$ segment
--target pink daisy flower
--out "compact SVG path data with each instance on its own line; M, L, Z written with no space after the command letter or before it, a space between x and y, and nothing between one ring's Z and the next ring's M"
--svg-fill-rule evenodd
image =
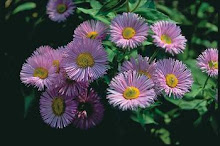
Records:
M149 28L147 24L143 18L134 13L124 13L121 15L119 15L114 18L111 23L110 28L110 32L111 38L110 36L111 41L115 43L118 47L127 48L134 48L140 45L146 38L147 37Z
M64 95L59 94L56 89L52 90L47 90L41 95L40 100L40 113L45 123L46 123L52 127L55 128L63 128L70 124L72 121L75 115L75 113L73 112L77 107L77 105L72 98Z
M154 73L156 69L156 64L154 60L150 65L149 61L149 57L143 57L140 55L139 54L137 59L131 58L130 61L126 61L122 64L121 68L121 72L128 71L130 70L138 72L140 74L146 75L150 80L151 78Z
M47 13L49 16L49 17L52 21L61 22L66 20L68 16L69 17L72 13L73 14L75 8L74 4L72 0L49 0L48 4L47 5Z
M143 108L147 107L153 103L156 98L156 94L153 88L154 84L152 80L147 78L145 75L141 75L139 74L135 71L127 71L129 72L124 72L119 74L115 77L112 80L107 91L108 91L107 100L108 98L110 104L114 106L118 106L122 111L130 109L131 110L135 110L139 107Z
M176 54L182 53L185 48L187 40L186 40L184 36L182 36L180 27L178 26L174 23L167 21L159 21L152 25L151 28L154 34L152 37L154 38L154 42L156 45L157 46L162 48L166 50L164 51L167 52L173 55Z
M88 82L78 82L70 79L66 73L65 71L61 70L59 75L58 76L56 80L55 79L52 86L57 89L60 94L73 97L80 95L78 94L80 93L87 89L89 85Z
M34 51L32 55L34 56L35 55L42 55L53 51L53 48L47 45L45 46L41 46Z
M197 64L203 72L206 72L209 76L213 77L211 76L218 76L218 50L215 48L209 48L207 49L203 52L202 53L197 59Z
M70 42L67 46L67 51L63 60L63 67L70 79L78 81L87 81L96 79L100 77L106 73L107 67L107 54L103 48L101 42L97 40L87 39L75 39L74 41Z
M100 101L100 99L98 95L91 89L89 92L82 92L76 99L77 105L78 105L76 110L74 110L74 113L76 113L76 115L73 120L73 124L78 128L86 130L95 126L100 123L103 117L104 113L104 107Z
M166 59L160 60L155 64L157 64L157 68L156 72L153 77L154 82L156 87L159 92L163 92L164 93L170 97L172 93L174 96L174 98L182 98L185 93L189 92L192 86L193 80L191 73L191 71L187 69L186 65L184 64L180 61L169 58L170 59Z
M79 38L77 39L86 38L102 40L105 39L108 27L107 25L100 21L92 20L87 20L89 21L85 21L78 26L74 31L74 38Z
M51 86L52 82L56 77L56 69L52 64L50 59L48 60L45 56L39 55L37 56L33 56L27 59L27 63L23 64L22 69L20 73L20 77L22 82L29 85L34 85L32 86L38 87L38 90L43 90L45 85L48 89Z

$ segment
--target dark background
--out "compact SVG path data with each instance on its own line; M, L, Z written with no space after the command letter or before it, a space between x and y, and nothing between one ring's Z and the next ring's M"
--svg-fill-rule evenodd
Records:
M26 87L21 83L19 75L22 65L25 61L36 48L42 45L50 45L55 48L59 46L67 44L72 38L73 31L83 20L78 19L76 14L70 17L65 23L66 26L53 22L46 17L45 12L45 6L47 1L40 0L35 2L37 3L37 8L33 10L21 12L15 15L8 16L12 10L17 6L13 5L7 8L3 7L5 2L1 1L0 17L0 33L1 37L0 42L1 77L1 91L3 91L0 97L7 100L1 103L3 106L1 117L3 133L8 143L16 143L20 142L32 145L33 144L44 144L46 141L50 143L63 144L69 141L71 145L80 144L100 144L104 145L108 144L117 145L131 144L138 145L163 145L163 142L151 135L150 130L144 131L140 124L131 120L129 116L129 112L122 112L109 106L105 99L102 101L105 105L106 109L103 121L96 127L87 131L83 131L70 126L62 130L58 130L51 128L42 121L38 107L38 99L36 99L27 114L26 118L24 118L24 98L22 92L29 93L32 87ZM193 111L183 111L180 117L167 127L172 133L171 140L177 140L183 145L190 145L194 144L199 145L203 144L213 146L217 141L217 137L210 126L205 119L199 127L195 128L192 123L195 119L197 112ZM188 40L190 46L195 48L195 53L191 57L193 58L201 52L200 48L206 48L200 44L196 44L189 40L193 34L204 36L203 31L196 28L196 26L200 20L191 14L186 10L195 1L179 0L176 8L184 14L189 19L193 22L193 27L190 25L182 25L181 27ZM37 11L38 13L38 18L41 16L45 19L40 25L35 25L37 18L31 17L33 13ZM217 14L217 0L206 1L216 9L213 13ZM212 33L205 39L210 40L217 40L217 33ZM210 107L207 116L210 114L217 114L217 111L213 110L214 107ZM172 7L172 1L168 0L164 3L167 7ZM145 129L150 129L157 126L153 125L147 125ZM88 16L86 15L81 15L85 20ZM26 16L30 17L29 22L26 21ZM169 103L167 103L163 108L168 108ZM89 7L89 5L81 5L81 7ZM211 20L215 23L215 20Z

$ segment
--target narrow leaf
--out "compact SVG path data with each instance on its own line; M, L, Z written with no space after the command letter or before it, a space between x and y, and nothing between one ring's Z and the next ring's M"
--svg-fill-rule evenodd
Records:
M16 8L14 9L13 14L15 14L22 11L29 10L36 8L36 4L33 2L28 2L24 3L20 5Z

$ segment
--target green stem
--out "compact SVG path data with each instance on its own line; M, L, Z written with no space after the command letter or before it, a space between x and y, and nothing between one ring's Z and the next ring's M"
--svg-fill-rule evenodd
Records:
M158 53L159 51L158 47L150 58L149 61L150 64Z
M129 4L129 0L126 0L127 10L127 12L130 12Z
M209 79L209 76L208 76L203 86L202 91L202 97L204 95L204 91L205 87L206 86Z
M139 0L136 6L133 10L130 11L133 12L138 8L138 7L141 1L142 0Z

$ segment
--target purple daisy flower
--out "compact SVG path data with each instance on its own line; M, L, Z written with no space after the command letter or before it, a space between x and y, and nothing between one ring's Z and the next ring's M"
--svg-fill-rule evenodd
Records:
M66 50L66 46L60 46L56 49L60 51L61 51L63 55L65 54Z
M74 37L79 39L84 38L96 39L101 40L105 39L108 27L107 25L100 21L92 20L87 20L89 21L85 21L78 26L74 31Z
M151 28L154 34L152 37L154 38L154 42L156 45L157 46L165 49L165 52L168 52L172 54L172 55L182 53L185 48L187 40L186 40L184 36L182 36L180 27L178 26L174 23L167 21L159 21L157 22L151 26Z
M86 91L89 85L89 83L87 82L77 82L73 80L70 79L64 70L61 70L59 75L57 79L55 80L54 81L52 86L57 89L60 94L74 97L79 95L79 93L83 92L85 89Z
M143 18L134 13L124 13L121 15L119 15L114 18L111 23L110 28L110 32L111 38L110 36L111 41L115 43L118 47L127 48L134 48L138 46L145 40L148 33L149 28L147 24Z
M49 0L48 4L47 5L47 13L49 16L49 18L53 21L61 22L66 20L66 18L70 16L72 14L73 14L75 6L74 5L73 1L71 0Z
M209 48L207 49L203 52L199 56L197 59L197 64L203 72L206 72L209 76L213 77L211 76L218 76L218 50L215 48Z
M46 123L52 127L55 128L63 128L70 124L72 121L75 115L76 114L72 111L76 110L77 106L78 105L74 102L73 98L63 95L59 94L56 89L52 90L47 90L41 95L40 102L40 113L45 123Z
M166 59L160 60L156 63L157 65L156 73L154 74L153 79L154 81L155 79L155 85L157 89L159 92L163 92L170 97L172 93L174 96L174 98L182 98L185 93L189 92L189 91L191 88L193 81L192 74L191 76L191 71L187 69L186 65L184 64L180 61L169 58L170 59Z
M53 51L53 48L47 45L45 46L41 46L34 51L32 55L33 56L38 55L42 55Z
M47 60L51 60L51 61L53 65L53 66L57 68L56 71L56 73L59 73L60 69L60 64L64 56L63 50L58 50L60 49L56 50L53 50L48 52L43 55L49 59Z
M153 88L154 84L152 80L147 78L145 75L141 75L135 71L127 71L129 72L124 72L119 74L115 77L112 80L107 91L108 91L107 100L108 98L110 104L114 106L118 106L122 111L130 109L131 110L135 110L139 107L143 108L147 107L153 103L156 98L156 94Z
M88 93L87 91L82 93L76 98L77 104L78 105L76 110L74 111L76 114L76 115L73 120L73 124L77 127L81 129L87 130L88 129L95 126L100 123L103 117L104 113L104 107L100 101L100 99L96 93L91 89L90 90Z
M56 77L56 69L52 64L50 59L48 60L45 56L39 55L37 56L33 56L27 59L26 63L23 64L22 69L20 73L20 77L22 82L29 85L33 85L36 87L38 87L38 90L43 90L45 85L48 89L51 86L53 81Z
M106 73L107 67L107 54L102 46L101 42L97 40L88 39L88 38L86 39L75 39L67 45L67 50L64 58L62 63L65 70L70 79L78 81L87 81L96 79L100 77Z
M134 71L139 72L137 73L145 75L150 79L151 77L154 73L156 69L156 64L154 60L150 65L149 61L149 57L143 57L140 55L139 54L137 60L133 58L130 59L130 61L126 61L122 64L121 71L122 72L131 70Z

